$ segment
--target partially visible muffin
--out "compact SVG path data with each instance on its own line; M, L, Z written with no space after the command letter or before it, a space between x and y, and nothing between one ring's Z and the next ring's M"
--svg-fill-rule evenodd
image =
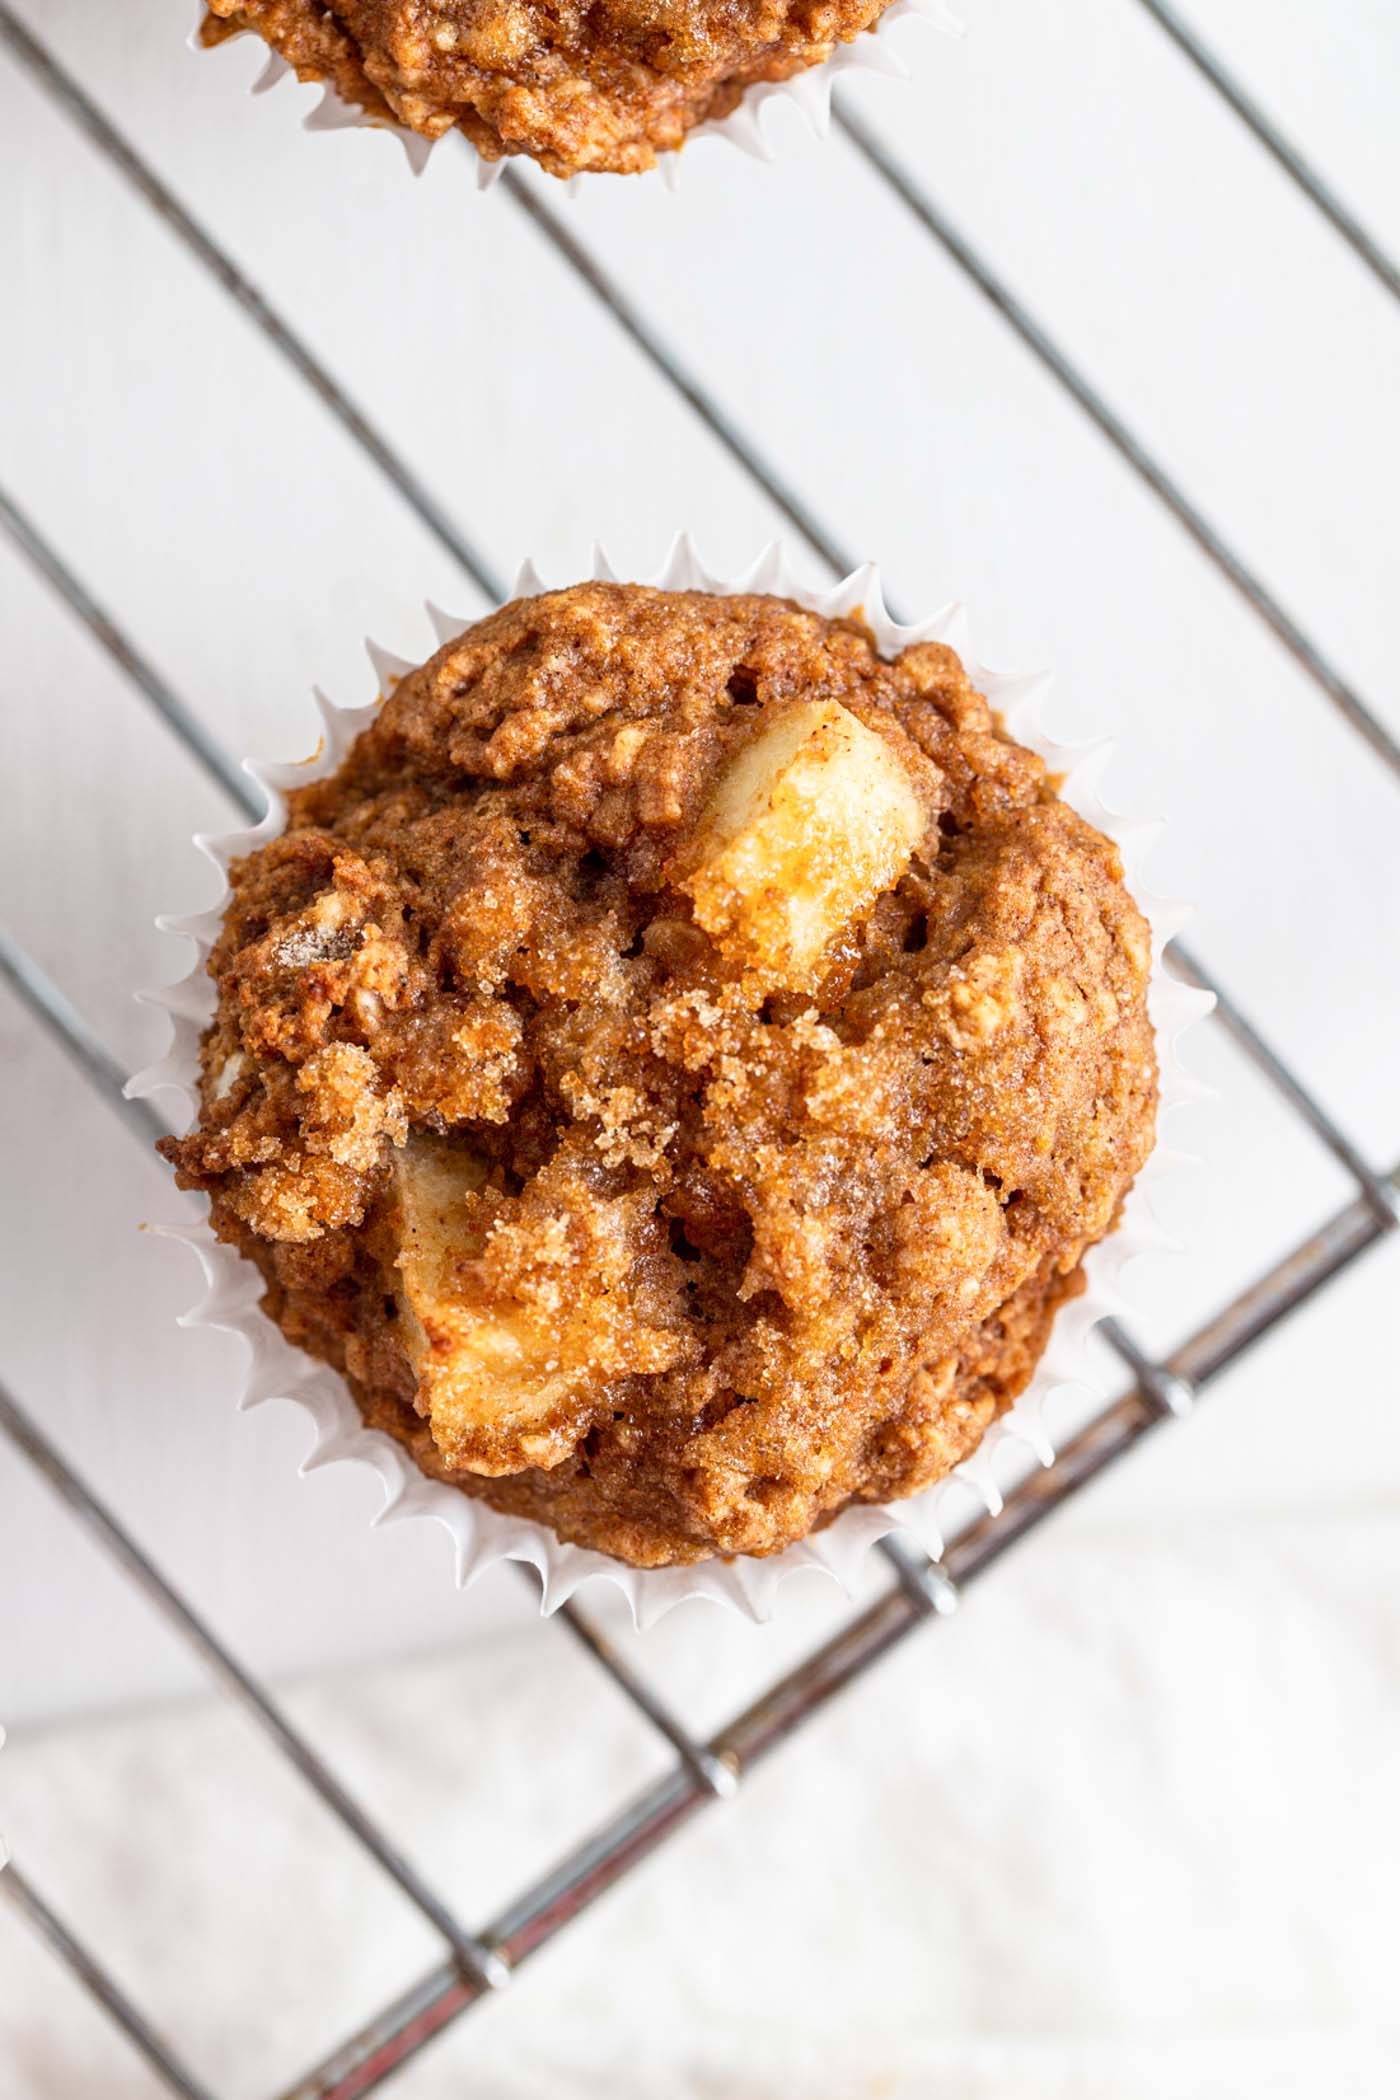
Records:
M752 83L780 81L827 59L835 45L872 28L889 0L562 0L341 0L331 9L318 0L211 0L201 37L208 46L249 28L261 34L307 80L328 81L344 101L434 140L458 126L487 160L526 153L558 177L589 170L629 172L652 167L658 153L678 148L696 125L729 114Z
M1146 1003L1150 942L1113 845L1060 801L1040 759L1008 738L948 647L920 644L885 662L859 619L827 620L771 596L720 597L597 583L508 604L405 677L331 777L293 793L287 830L231 869L232 896L209 964L219 1001L203 1045L202 1112L190 1136L161 1144L183 1184L209 1192L215 1229L262 1269L266 1308L289 1338L343 1371L367 1422L390 1432L432 1476L639 1566L778 1551L850 1505L914 1494L962 1460L1027 1382L1088 1247L1108 1231L1152 1143L1157 1077Z

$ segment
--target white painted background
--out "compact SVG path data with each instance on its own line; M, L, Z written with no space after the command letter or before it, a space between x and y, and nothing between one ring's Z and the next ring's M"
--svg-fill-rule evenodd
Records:
M426 2100L453 2066L496 2066L483 2092L631 2091L610 2055L625 2043L641 2091L866 2093L866 2071L957 2094L1292 2090L1379 2094L1396 2012L1376 1951L1400 1935L1395 1881L1367 1871L1395 1830L1400 1476L1394 1246L1381 1250L1219 1384L1200 1413L1083 1499L970 1601L963 1621L890 1668L760 1782L726 1828L619 1899L479 2030L458 2035L403 2083ZM914 610L965 595L987 658L1057 667L1059 730L1119 736L1111 798L1169 819L1156 884L1201 902L1193 942L1382 1166L1400 1153L1400 872L1395 784L848 146L778 116L772 168L702 142L672 196L657 179L542 189L819 514ZM342 1762L449 1886L504 1897L638 1776L634 1730L504 1572L462 1599L435 1528L366 1529L375 1491L353 1473L295 1477L305 1431L291 1410L232 1415L233 1346L173 1326L195 1289L190 1258L138 1229L179 1214L176 1192L4 993L3 1375L246 1659L279 1677L374 1662L291 1694L334 1732ZM863 86L859 106L1392 725L1400 725L1395 489L1400 465L1400 314L1130 0L966 0L967 37L901 29L917 83ZM368 698L360 635L425 654L424 595L469 610L472 589L266 344L10 61L0 56L0 477L194 708L236 750L293 757L314 737L307 687ZM372 412L500 571L532 552L556 581L582 573L593 538L640 572L687 523L712 563L739 565L776 526L767 506L502 194L480 195L451 143L415 185L383 136L301 134L310 89L246 99L260 53L188 54L186 0L25 0L22 12ZM15 1458L0 1447L0 1802L17 1850L82 1925L118 1931L130 1976L231 2092L283 2080L423 1959L416 1930L337 1847L235 1725L188 1703L198 1676ZM219 797L7 543L0 542L3 915L127 1063L144 1062L161 1034L130 993L182 967L150 920L208 894L188 834L225 821ZM1347 1199L1344 1180L1208 1027L1191 1061L1220 1091L1173 1134L1205 1161L1165 1202L1185 1253L1139 1265L1142 1333L1166 1346ZM1392 250L1400 246L1400 12L1386 0L1220 0L1194 17ZM149 2083L0 1913L0 2038L13 2015L25 2092L146 2094ZM765 1633L690 1611L638 1646L714 1719L837 1614L831 1598L798 1586ZM794 1957L769 1983L723 1947L759 1921ZM318 1929L295 1961L265 1922L292 1902Z

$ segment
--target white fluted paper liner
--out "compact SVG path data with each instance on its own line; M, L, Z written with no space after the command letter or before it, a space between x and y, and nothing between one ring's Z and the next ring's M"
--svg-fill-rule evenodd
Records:
M303 1472L337 1461L369 1466L380 1476L385 1500L375 1523L431 1515L452 1537L458 1586L467 1586L504 1558L531 1562L542 1577L544 1611L554 1611L590 1576L606 1576L625 1594L640 1625L650 1624L686 1596L710 1596L760 1620L769 1616L777 1588L795 1569L822 1568L849 1591L872 1544L892 1531L908 1532L936 1555L941 1553L950 1499L963 1501L953 1527L977 1507L1000 1507L999 1460L1015 1442L1051 1463L1045 1403L1066 1386L1107 1399L1087 1345L1095 1324L1122 1309L1118 1282L1133 1256L1165 1240L1152 1215L1149 1189L1174 1163L1160 1147L1139 1177L1118 1230L1087 1257L1088 1289L1062 1309L1035 1377L1014 1408L990 1427L975 1455L926 1494L894 1507L852 1507L819 1533L773 1557L644 1571L560 1540L542 1526L511 1517L443 1483L426 1478L390 1436L367 1429L339 1376L290 1345L259 1310L262 1277L200 1222L172 1233L194 1249L204 1270L207 1292L182 1324L218 1327L242 1336L250 1353L240 1406L249 1409L272 1397L295 1400L308 1416L315 1438ZM1161 1064L1161 1116L1201 1094L1177 1058L1177 1039L1213 1002L1160 967L1162 947L1183 925L1187 912L1152 895L1141 866L1161 826L1130 823L1104 805L1097 788L1111 748L1107 742L1067 747L1047 735L1040 722L1048 678L995 673L974 662L962 607L952 603L917 625L901 626L886 611L878 572L869 564L825 592L806 587L775 544L737 578L712 576L683 535L655 583L660 588L781 594L828 618L860 611L887 658L916 641L950 643L1014 735L1064 775L1065 799L1120 846L1130 888L1152 923L1154 968L1149 1000ZM150 998L169 1012L173 1033L168 1054L129 1084L131 1094L178 1091L191 1121L198 1111L198 1046L215 1001L205 965L229 896L226 883L218 902L192 917L159 922L194 942L194 960L185 978ZM245 768L269 795L269 812L256 827L194 842L219 871L280 832L286 819L282 792L332 772L381 702L341 710L316 692L324 732L314 757L299 765ZM379 693L410 668L410 662L367 642ZM427 606L437 645L472 624ZM547 586L528 562L517 579L514 596L534 595ZM594 576L618 580L600 552Z
M721 137L750 157L770 163L776 156L764 119L772 104L783 101L794 105L815 135L824 139L830 128L833 92L838 78L849 73L908 79L911 73L903 25L915 21L961 35L964 25L947 0L892 0L874 26L847 43L838 43L827 60L783 81L753 83L728 117L703 121L688 133L683 148L660 153L656 169L671 188L679 182L682 152L704 137ZM398 137L414 175L422 174L437 142L406 127L388 122L343 101L329 83L318 83L321 100L303 117L303 128L310 132L373 128ZM272 49L250 90L261 95L295 74L292 65ZM478 189L492 188L513 156L490 161L471 148ZM198 18L189 38L191 48L203 52L197 38L205 16L204 0L198 0ZM244 29L224 40L230 44L258 32ZM454 131L445 135L471 147L464 134ZM566 185L575 194L582 177L574 176Z

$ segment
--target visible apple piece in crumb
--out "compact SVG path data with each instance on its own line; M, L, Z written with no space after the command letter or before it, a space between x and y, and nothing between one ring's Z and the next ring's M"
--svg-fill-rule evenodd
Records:
M487 1476L557 1465L573 1451L617 1377L669 1369L686 1351L681 1335L654 1326L630 1279L636 1255L637 1197L605 1197L566 1170L547 1168L521 1199L490 1195L487 1168L470 1150L417 1131L395 1156L400 1314L405 1347L418 1381L418 1408L428 1419L435 1445L448 1463Z
M442 1454L484 1473L517 1471L522 1464L555 1464L570 1446L539 1426L567 1400L577 1380L559 1367L557 1343L527 1310L488 1302L470 1266L482 1257L491 1214L479 1200L488 1178L485 1165L469 1151L416 1133L394 1159L400 1214L399 1297L406 1349L418 1379L419 1402ZM502 1441L498 1462L489 1464L485 1446Z
M743 746L722 775L693 846L675 877L691 898L696 921L732 958L784 990L809 990L819 977L823 951L844 928L867 915L879 896L897 882L926 827L927 815L904 764L888 743L841 704L828 700L791 705Z

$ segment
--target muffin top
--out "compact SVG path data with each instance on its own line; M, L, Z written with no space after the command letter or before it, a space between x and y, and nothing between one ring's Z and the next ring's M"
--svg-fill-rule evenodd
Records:
M720 597L597 583L507 604L402 679L335 773L292 794L287 830L231 869L232 898L208 966L217 986L196 1130L164 1147L186 1183L210 1192L216 1228L260 1262L286 1331L346 1369L369 1416L402 1435L429 1469L635 1561L775 1550L851 1499L911 1491L958 1459L1035 1359L1016 1305L1035 1323L1115 1214L1151 1143L1157 1079L1146 1002L1150 941L1112 845L1058 799L1041 759L1007 738L950 648L924 642L885 662L859 619L827 620L771 596ZM1018 1365L982 1407L999 1347L1014 1334Z
M826 59L835 45L872 26L889 0L595 0L341 0L330 10L319 0L211 0L202 39L210 45L249 28L262 34L305 78L329 81L344 100L433 139L458 126L486 159L525 152L559 177L590 169L625 172L651 167L658 152L678 148L694 125L729 114L750 83L780 80Z

